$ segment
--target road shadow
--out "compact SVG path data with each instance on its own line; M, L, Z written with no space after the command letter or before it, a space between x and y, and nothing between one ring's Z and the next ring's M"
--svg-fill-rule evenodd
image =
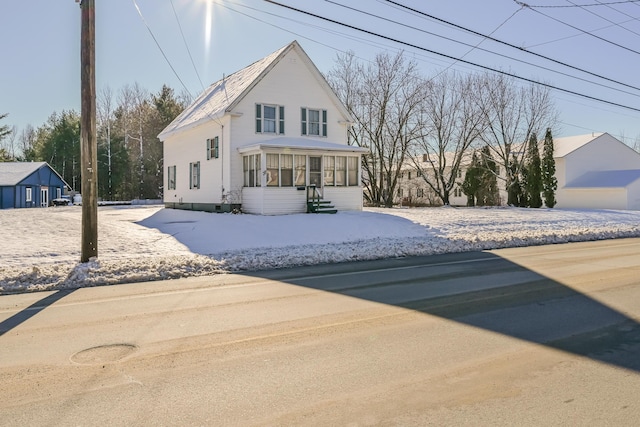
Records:
M489 252L462 253L387 260L382 262L364 262L332 265L330 272L325 266L307 267L285 271L274 271L243 273L251 276L277 280L295 285L409 309L589 358L597 361L640 372L640 325L632 318L589 296L515 263Z
M17 327L50 306L72 293L74 289L68 290L58 290L37 301L36 302L10 317L0 323L0 336L1 336Z

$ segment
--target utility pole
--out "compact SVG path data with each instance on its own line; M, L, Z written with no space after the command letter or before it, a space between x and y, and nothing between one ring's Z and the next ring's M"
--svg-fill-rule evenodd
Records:
M98 256L97 196L97 146L96 123L96 97L95 74L95 0L75 0L80 3L81 13L81 169L82 201L82 229L81 262L88 262L90 258Z

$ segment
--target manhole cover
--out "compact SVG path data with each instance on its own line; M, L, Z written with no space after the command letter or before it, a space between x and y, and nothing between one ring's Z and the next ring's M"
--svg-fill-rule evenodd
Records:
M99 346L83 350L71 356L71 360L76 363L86 365L90 365L116 362L135 352L138 348L134 345L128 344L113 344L107 345Z

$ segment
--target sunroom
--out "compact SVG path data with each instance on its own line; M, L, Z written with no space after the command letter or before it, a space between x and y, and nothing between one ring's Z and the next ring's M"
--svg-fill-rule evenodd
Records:
M247 145L238 149L242 159L243 186L242 191L242 210L247 213L274 215L309 212L309 200L319 200L326 206L331 206L333 210L362 210L361 154L368 151L364 148L307 139L277 138L268 141Z

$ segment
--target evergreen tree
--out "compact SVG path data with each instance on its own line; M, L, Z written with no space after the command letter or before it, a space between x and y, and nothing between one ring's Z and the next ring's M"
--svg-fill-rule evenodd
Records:
M535 133L532 133L527 147L526 162L525 160L526 170L524 175L526 178L525 184L526 194L526 206L534 208L538 208L542 206L542 200L541 196L542 188L542 184L541 161L539 153L537 137Z
M555 177L555 173L554 144L551 130L549 127L546 132L543 149L543 153L541 169L542 177L542 185L545 205L549 208L553 208L556 204L555 193L557 186L557 178Z
M11 128L7 125L4 125L0 126L0 142L11 133ZM0 114L0 120L1 120L8 116L8 113L3 113L5 114Z
M477 203L481 206L495 206L499 204L499 193L497 181L497 165L495 160L493 157L489 146L484 146L481 151L480 156L479 168L481 172L479 189L477 193Z
M471 163L468 169L466 170L464 180L460 185L462 191L467 197L467 206L475 206L475 202L477 193L480 186L480 176L482 172L479 166L478 154L474 151Z
M81 191L80 144L80 114L72 110L70 111L64 111L60 114L54 113L49 117L48 122L38 129L35 144L35 151L37 160L48 162L63 178L74 190Z

